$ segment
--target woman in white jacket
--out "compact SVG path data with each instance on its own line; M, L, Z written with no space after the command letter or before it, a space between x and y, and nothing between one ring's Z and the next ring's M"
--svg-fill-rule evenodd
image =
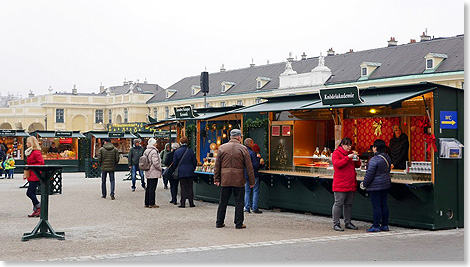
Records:
M162 178L162 171L161 162L158 149L156 147L157 142L154 138L150 138L148 142L147 148L142 155L146 155L149 159L151 164L149 171L145 171L145 176L147 180L147 188L146 186L144 205L149 208L160 208L156 203L156 190L158 182L158 178Z

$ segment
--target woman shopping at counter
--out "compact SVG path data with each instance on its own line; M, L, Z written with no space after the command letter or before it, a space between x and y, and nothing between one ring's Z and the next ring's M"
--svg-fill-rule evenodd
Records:
M390 175L391 165L391 159L385 152L386 145L384 141L379 139L374 141L373 148L374 155L369 162L367 170L363 181L361 184L361 188L366 190L369 194L373 209L373 225L365 231L372 232L389 231L388 223L389 215L389 210L387 202L387 197L388 191L391 187L391 179Z
M353 201L353 195L357 188L355 168L359 168L361 164L356 152L351 151L352 143L351 138L346 137L341 140L340 146L332 153L332 160L334 171L332 189L334 193L334 203L332 209L333 222L334 226L333 229L337 231L344 231L340 224L340 219L341 211L343 211L344 222L345 228L355 230L359 229L351 222L351 213Z
M33 213L27 217L39 217L40 215L41 206L36 196L36 190L39 183L39 179L32 170L28 172L26 172L22 179L27 179L29 183L28 184L28 188L26 194L31 200L33 205ZM25 155L27 158L27 165L45 165L43 157L42 158L41 148L38 141L35 136L31 136L27 138L26 144L28 148L25 151Z

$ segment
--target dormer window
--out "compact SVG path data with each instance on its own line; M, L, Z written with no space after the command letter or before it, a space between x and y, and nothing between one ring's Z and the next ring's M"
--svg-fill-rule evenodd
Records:
M433 53L429 53L424 57L426 61L426 68L424 72L425 73L427 73L434 72L447 57L447 55L445 54Z
M178 90L172 89L166 89L166 99L168 99L174 95L177 91Z
M221 92L225 92L232 88L235 84L236 83L232 82L223 81L221 84L222 88L221 86Z
M271 78L264 77L258 76L256 79L256 87L257 89L261 89L263 87L269 82L271 81Z
M364 62L360 65L361 71L361 76L359 79L359 80L363 80L368 79L368 78L375 70L381 66L381 63L375 62Z
M196 95L201 91L201 87L199 86L194 85L192 86L191 87L191 95L194 95L192 96Z

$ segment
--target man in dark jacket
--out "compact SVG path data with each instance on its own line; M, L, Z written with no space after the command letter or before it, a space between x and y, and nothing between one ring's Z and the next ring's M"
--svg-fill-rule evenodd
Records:
M144 149L141 145L141 140L139 139L134 139L134 147L131 148L129 153L128 156L128 162L129 168L131 171L132 182L132 186L131 186L133 193L136 189L135 185L137 172L138 170L140 175L142 188L146 189L146 187L144 177L144 173L139 167L139 160L142 155L143 155Z
M215 164L214 177L214 184L217 186L222 186L217 214L216 227L220 228L225 226L224 222L228 203L230 197L233 191L235 202L235 215L234 222L237 229L242 229L247 227L243 224L244 218L244 214L243 210L244 204L244 188L246 180L245 178L244 171L246 169L248 176L249 183L251 188L254 186L255 182L253 167L249 153L246 147L241 144L242 140L242 135L240 129L233 129L230 133L230 141L227 143L220 146Z
M402 170L406 168L406 161L408 161L408 155L409 145L408 136L402 132L402 130L398 124L393 126L394 137L390 141L390 156L392 161L391 168L394 169L402 169Z
M105 138L103 146L99 149L98 154L98 163L101 169L102 173L102 181L101 185L102 193L102 198L106 198L107 191L106 190L106 182L107 174L109 173L111 187L111 191L110 195L112 200L116 199L114 195L115 187L115 172L116 166L119 161L119 152L114 146L109 138Z
M251 188L246 170L245 171L245 177L246 181L245 186L245 196L244 200L245 204L244 211L250 213L250 209L252 208L254 213L259 214L263 212L258 209L259 187L259 176L258 172L260 164L260 158L257 157L257 153L251 147L255 144L251 138L247 138L243 141L245 145L248 150L250 156L254 171L255 180L255 184L253 188ZM253 191L253 196L251 199L251 191Z

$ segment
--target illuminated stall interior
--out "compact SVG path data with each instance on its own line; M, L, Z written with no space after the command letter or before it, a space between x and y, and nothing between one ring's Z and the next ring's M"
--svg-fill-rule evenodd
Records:
M6 130L0 129L0 144L4 145L6 149L6 155L11 154L15 160L23 160L24 158L24 148L26 140L29 135L23 130L12 130L8 129Z
M118 150L120 155L120 159L118 164L128 164L128 160L127 156L132 146L132 140L138 137L129 132L101 132L93 131L87 133L91 138L91 153L92 157L97 157L97 153L104 143L103 139L110 138L111 142Z
M37 131L30 134L35 135L38 139L41 149L44 160L78 160L78 138L82 138L86 137L78 131ZM56 150L51 148L55 146Z

